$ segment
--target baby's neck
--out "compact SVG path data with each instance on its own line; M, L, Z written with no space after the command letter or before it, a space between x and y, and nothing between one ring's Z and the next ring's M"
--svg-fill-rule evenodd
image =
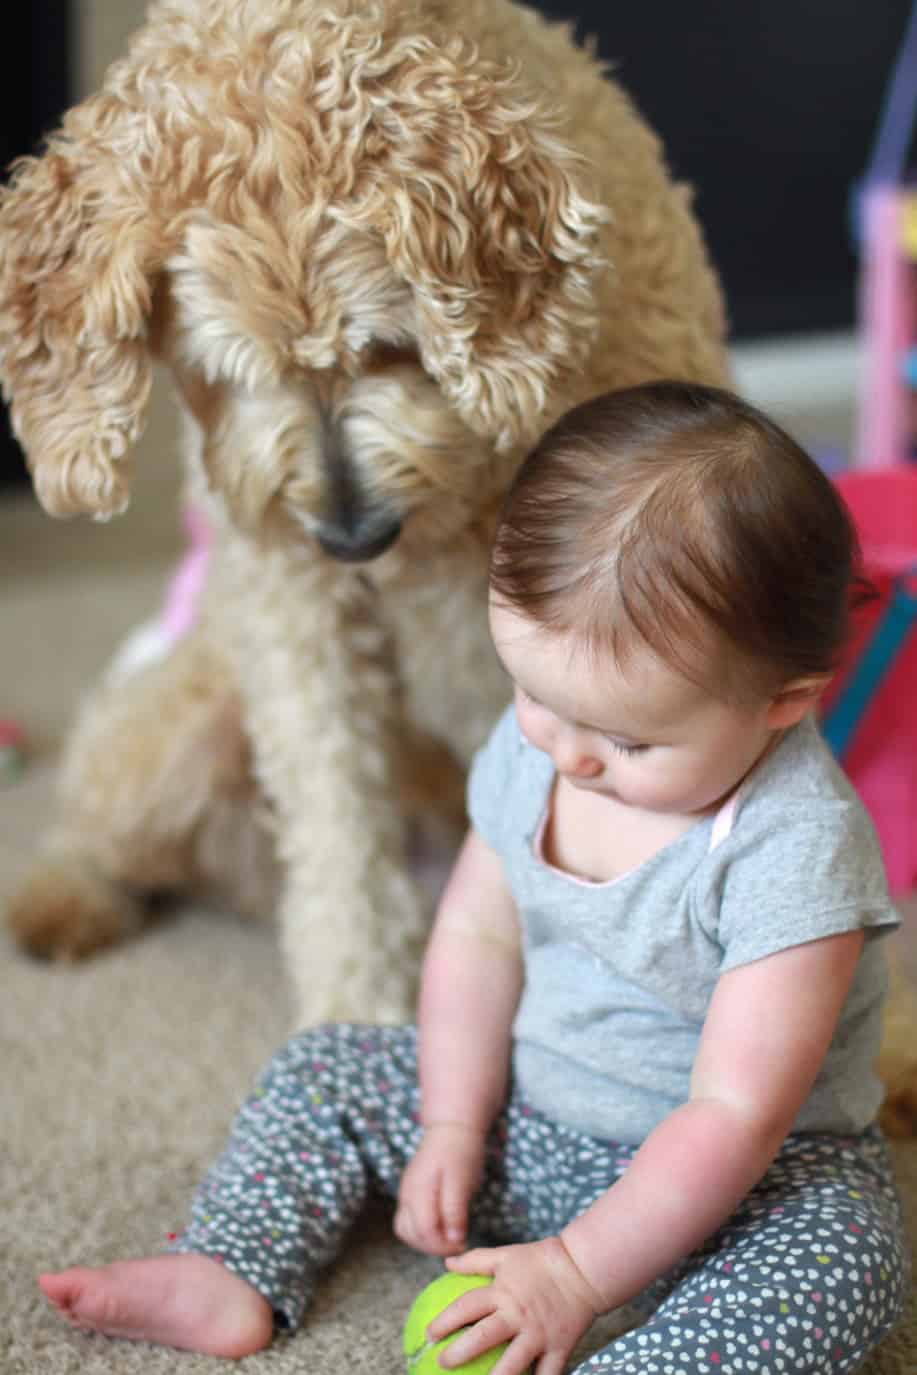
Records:
M640 866L695 825L699 817L644 811L603 795L577 788L567 780L558 776L553 786L543 834L543 858L553 866L577 878L600 883L612 880Z

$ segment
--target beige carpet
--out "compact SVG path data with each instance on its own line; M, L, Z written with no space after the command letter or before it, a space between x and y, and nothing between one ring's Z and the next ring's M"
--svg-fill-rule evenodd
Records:
M287 1008L271 925L246 925L224 914L195 910L178 913L132 944L77 968L48 967L26 960L0 934L0 1375L94 1375L217 1371L223 1362L72 1333L46 1309L33 1281L38 1269L148 1252L181 1222L193 1184L224 1136L230 1115L257 1068L286 1033ZM174 546L172 486L162 468L150 466L130 515L109 527L52 524L27 499L0 502L0 716L18 714L32 734L36 756L20 780L0 788L0 890L14 883L47 811L53 753L73 704L122 633L151 609ZM399 1343L402 1317L415 1291L438 1270L437 1262L412 1254L389 1237L386 1218L379 1213L355 1237L344 1262L326 1282L304 1331L240 1365L255 1375L395 1374L403 1369ZM872 1375L913 1375L917 1370L917 1313L913 1312L865 1369ZM895 1152L917 1239L917 1144Z

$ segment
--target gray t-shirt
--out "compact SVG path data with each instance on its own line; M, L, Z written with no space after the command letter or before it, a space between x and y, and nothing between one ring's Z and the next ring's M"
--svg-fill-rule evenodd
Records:
M737 966L820 937L863 928L867 939L827 1057L792 1130L856 1133L872 1122L883 1093L872 1066L879 1046L886 971L880 936L897 925L873 828L853 789L835 762L810 718L793 728L749 775L721 812L702 819L644 863L609 882L588 882L562 872L543 860L540 840L555 774L551 759L524 740L510 706L475 759L467 786L473 826L500 857L521 918L526 982L514 1025L513 1065L516 1082L527 1100L555 1120L587 1133L634 1145L689 1096L689 1079L707 1009L719 975Z

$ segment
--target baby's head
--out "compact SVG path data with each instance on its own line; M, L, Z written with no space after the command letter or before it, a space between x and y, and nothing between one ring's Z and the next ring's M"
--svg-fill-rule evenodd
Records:
M518 723L531 742L551 755L558 772L578 784L648 810L698 812L728 793L782 731L811 711L833 670L847 634L858 545L850 520L831 483L792 439L753 407L728 392L680 382L659 382L604 395L577 407L558 421L523 464L507 496L493 548L491 567L491 625L498 652L516 684Z
M633 648L641 642L671 666L714 695L733 702L774 693L792 681L831 675L846 638L858 555L856 537L845 508L830 481L790 436L750 404L724 390L667 380L605 394L570 410L550 429L523 464L506 499L491 558L491 594L545 629L572 635L595 656L610 653L623 668Z

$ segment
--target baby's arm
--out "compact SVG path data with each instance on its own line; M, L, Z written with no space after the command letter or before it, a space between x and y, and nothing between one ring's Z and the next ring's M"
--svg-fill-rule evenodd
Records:
M486 1132L504 1100L508 1079L512 1025L522 986L522 950L516 908L504 876L502 862L475 830L470 829L441 900L423 964L418 1018L420 1079L423 1125L453 1121Z
M610 1309L628 1300L681 1257L688 1254L725 1221L770 1165L810 1090L830 1044L864 942L860 930L806 943L724 973L714 991L692 1074L690 1098L651 1133L620 1180L588 1210L564 1229L560 1237L578 1268Z
M508 1081L512 1025L522 985L522 956L516 909L498 857L473 829L469 833L441 899L423 965L418 1019L422 1144L403 1177L394 1229L401 1239L425 1251L443 1255L460 1251L465 1244L468 1203L479 1181L486 1134L504 1100Z
M622 1178L557 1236L526 1245L473 1250L446 1262L451 1270L492 1275L495 1282L461 1297L430 1325L430 1335L437 1340L466 1325L440 1361L448 1369L501 1342L510 1342L493 1375L518 1375L535 1362L544 1375L558 1374L594 1314L623 1305L716 1230L763 1175L789 1131L826 1054L862 948L863 936L859 931L809 943L731 971L721 977L710 1006L694 1068L689 1101L669 1115L648 1137Z

